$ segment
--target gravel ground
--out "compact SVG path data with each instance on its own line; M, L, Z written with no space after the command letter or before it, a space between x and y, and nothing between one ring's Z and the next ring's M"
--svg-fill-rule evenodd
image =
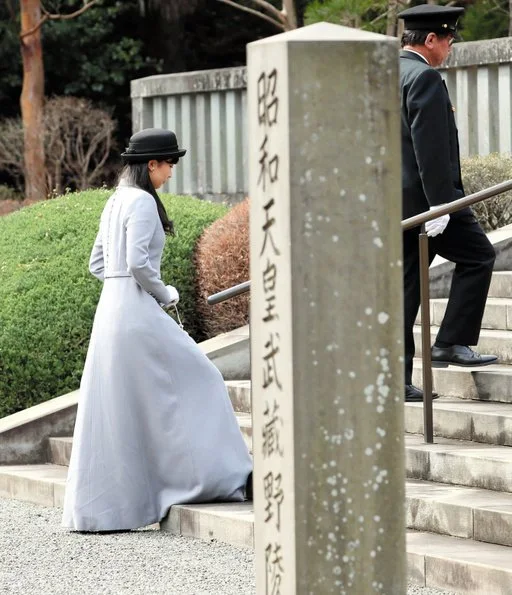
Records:
M255 595L255 586L252 550L176 536L149 529L121 534L99 535L72 533L60 527L61 511L23 502L0 499L0 594L19 595L115 595L119 594L142 595ZM409 585L408 595L454 595L446 592Z

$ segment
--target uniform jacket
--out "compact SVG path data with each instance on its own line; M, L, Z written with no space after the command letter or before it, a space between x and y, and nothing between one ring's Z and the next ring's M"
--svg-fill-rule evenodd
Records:
M427 210L432 206L444 204L463 197L464 193L461 176L458 135L452 106L446 86L439 72L430 66L418 55L403 49L400 54L401 125L402 137L402 180L403 218L411 217ZM450 216L455 217L470 213L470 209L464 209Z

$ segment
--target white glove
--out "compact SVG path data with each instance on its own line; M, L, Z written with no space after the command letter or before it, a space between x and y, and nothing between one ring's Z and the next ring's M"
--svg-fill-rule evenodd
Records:
M445 214L435 219L425 222L425 230L428 237L434 237L444 232L449 222L450 218L450 214ZM430 210L435 209L442 205L438 205L430 208Z
M163 307L166 309L175 305L179 302L179 294L176 288L170 285L167 285L166 287L169 293L169 300Z

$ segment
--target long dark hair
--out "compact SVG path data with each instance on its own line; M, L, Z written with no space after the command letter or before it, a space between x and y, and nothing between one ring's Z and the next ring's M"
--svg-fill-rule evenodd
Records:
M173 221L169 219L166 210L151 181L149 174L148 165L146 161L141 163L129 163L124 166L120 174L119 179L128 184L140 188L152 195L156 203L159 216L164 231L170 235L174 235L174 226Z

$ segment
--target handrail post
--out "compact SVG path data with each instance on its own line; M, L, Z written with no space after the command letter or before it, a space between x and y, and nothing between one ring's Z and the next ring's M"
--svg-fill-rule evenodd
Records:
M428 237L425 231L425 226L423 223L419 237L419 256L420 278L421 314L422 357L423 386L424 400L423 404L424 422L424 441L431 445L433 441L432 380L431 346L430 313L429 278L429 252Z

